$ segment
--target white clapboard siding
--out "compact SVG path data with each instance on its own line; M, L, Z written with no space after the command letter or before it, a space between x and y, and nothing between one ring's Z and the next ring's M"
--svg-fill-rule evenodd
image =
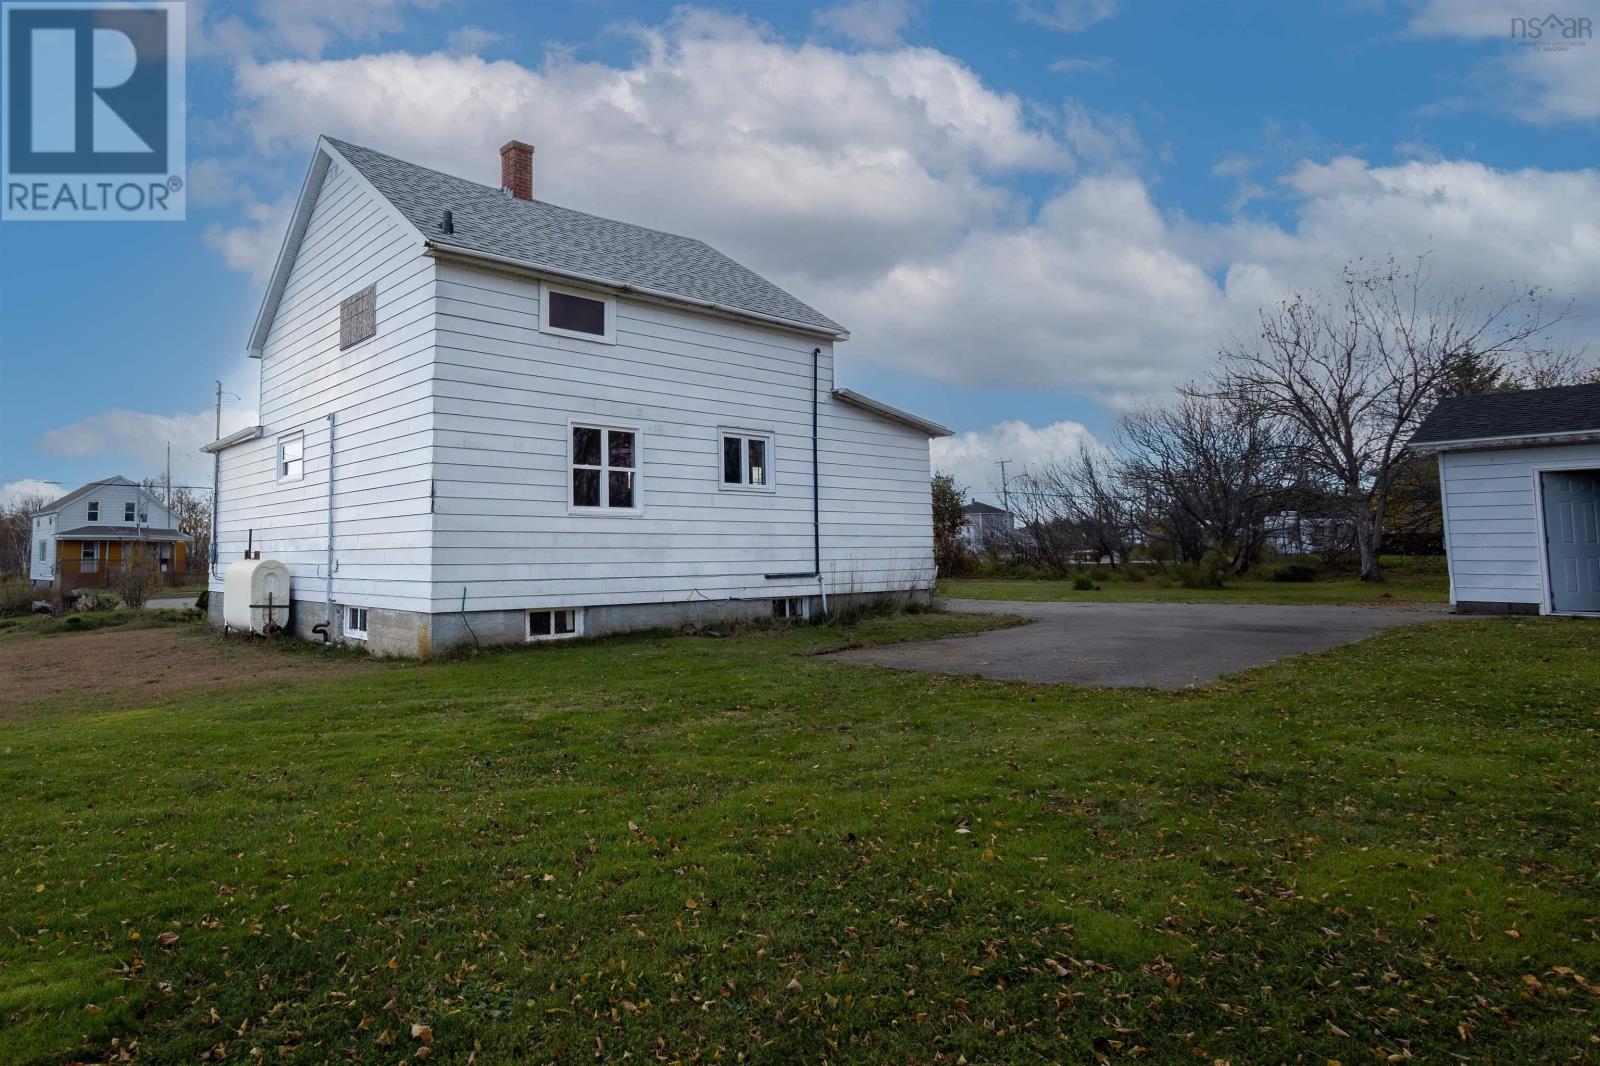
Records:
M433 486L435 611L458 610L465 588L468 609L588 606L788 595L815 591L815 581L767 579L768 574L807 572L812 568L811 439L812 339L619 298L615 345L539 332L539 283L455 266L438 268ZM821 359L823 555L831 590L852 592L928 586L932 573L927 439L918 431L838 405L829 395L833 379L833 347L825 342ZM640 434L642 515L569 514L568 432L570 420L637 427ZM772 433L772 493L721 490L719 432L723 427Z
M1441 482L1446 518L1446 544L1450 565L1453 602L1466 601L1541 604L1545 601L1545 554L1538 511L1537 470L1551 468L1600 468L1600 443L1481 451L1454 451L1442 453Z
M332 499L335 522L333 600L403 610L428 611L431 603L432 519L429 472L433 425L434 264L422 254L421 238L337 162L327 171L262 351L260 413L263 437L222 452L219 482L219 565L211 586L220 591L222 569L243 555L247 544L289 565L298 599L321 601L326 588L330 492L328 413L336 415ZM339 348L339 302L368 285L376 284L377 334L342 352ZM279 482L276 469L278 437L298 430L304 434L305 475L297 482Z

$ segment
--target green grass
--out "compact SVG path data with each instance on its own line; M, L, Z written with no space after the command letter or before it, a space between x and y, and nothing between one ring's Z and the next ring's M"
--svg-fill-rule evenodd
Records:
M994 578L944 579L938 583L938 594L947 597L1016 601L1154 602L1304 604L1358 604L1445 603L1448 599L1447 579L1443 573L1392 571L1385 582L1374 584L1351 578L1324 579L1308 582L1278 582L1257 578L1229 579L1221 589L1189 589L1180 587L1164 576L1155 573L1138 582L1091 573L1099 587L1095 590L1073 590L1071 579L1028 579Z
M139 611L115 610L75 612L59 615L22 615L0 618L0 641L24 637L61 633L88 632L107 628L138 629L163 628L180 625L191 625L202 617L196 610L187 609L154 609Z
M320 1061L410 1059L426 1025L434 1061L841 1061L1293 1061L1574 1061L1595 1056L1600 975L1600 625L1570 620L1473 620L1410 628L1184 693L1073 690L854 668L808 654L823 647L956 632L996 622L926 615L713 638L645 636L355 672L343 680L111 714L62 714L0 727L0 1063L102 1058L133 1047L137 1061Z

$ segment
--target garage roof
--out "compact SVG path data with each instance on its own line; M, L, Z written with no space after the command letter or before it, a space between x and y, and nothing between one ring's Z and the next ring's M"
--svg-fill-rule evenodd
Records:
M1419 450L1440 450L1446 445L1461 442L1510 441L1514 438L1543 438L1577 436L1600 436L1600 383L1446 398L1439 403L1411 438L1410 445Z

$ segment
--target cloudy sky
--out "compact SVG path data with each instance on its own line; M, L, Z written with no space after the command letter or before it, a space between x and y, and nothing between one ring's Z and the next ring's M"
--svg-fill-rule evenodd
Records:
M1574 340L1600 336L1600 40L1556 52L1512 40L1509 21L1524 5L1483 0L1332 0L1325 4L1140 3L1135 0L847 0L841 4L479 3L474 0L190 0L190 216L185 223L0 223L0 487L157 473L171 440L178 481L205 482L215 378L231 393L224 432L250 420L257 364L243 359L244 341L317 133L324 132L475 179L498 183L497 145L515 136L537 145L537 195L555 203L704 238L848 326L854 337L840 349L840 382L957 428L935 458L981 496L989 496L997 457L1025 463L1110 431L1118 410L1202 372L1222 336L1247 327L1260 302L1325 282L1348 257L1428 254L1437 278L1460 286L1544 285L1579 301ZM1600 18L1600 0L1562 0L1559 14Z

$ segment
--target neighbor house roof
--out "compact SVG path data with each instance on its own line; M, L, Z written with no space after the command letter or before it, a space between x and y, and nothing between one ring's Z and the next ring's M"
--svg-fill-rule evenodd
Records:
M33 512L36 516L56 513L77 500L94 495L98 491L114 486L121 486L135 488L149 501L160 506L165 506L162 502L136 483L121 475L113 475L111 477L88 483L78 489L68 493Z
M1547 439L1600 437L1600 383L1446 398L1435 407L1409 441L1409 446L1418 451L1446 450L1454 446L1478 446L1535 442Z
M518 200L502 190L410 163L349 142L323 139L438 249L503 260L582 281L678 299L783 322L842 338L846 331L839 324L702 241L562 207L540 200ZM440 224L444 210L452 211L453 233L441 233Z
M999 507L977 501L973 501L962 508L963 514L970 515L985 515L989 514L1002 515L1009 513Z
M58 531L55 535L58 539L135 540L166 541L175 540L190 541L191 537L172 528L161 528L145 526L113 525L92 523L70 529Z

